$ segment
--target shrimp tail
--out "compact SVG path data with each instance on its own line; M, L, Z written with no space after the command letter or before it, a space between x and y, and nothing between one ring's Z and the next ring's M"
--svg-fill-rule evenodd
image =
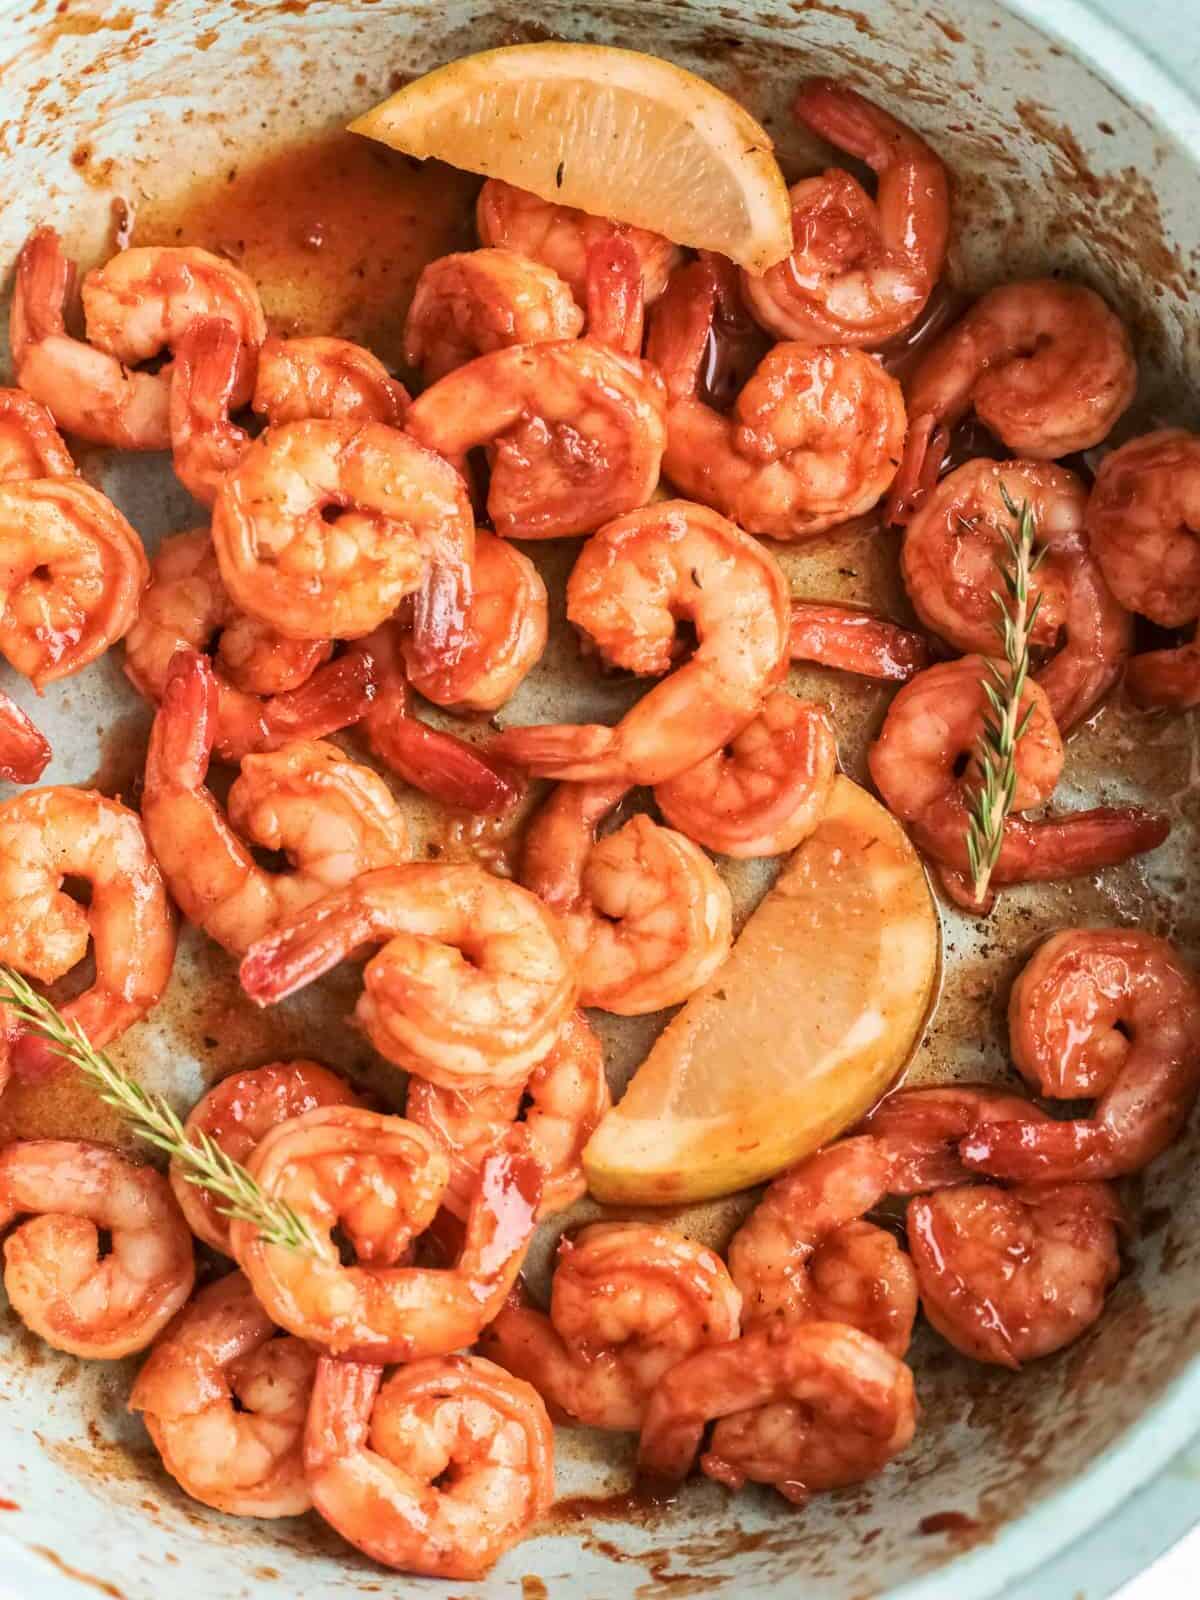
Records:
M480 1285L478 1291L485 1298L500 1291L513 1276L513 1257L521 1254L534 1229L546 1175L522 1126L511 1131L506 1143L490 1151L481 1164L477 1188L470 1208L459 1267Z
M911 419L900 465L886 502L885 521L887 525L902 527L906 525L936 484L949 441L948 432L931 413L925 413Z
M615 231L606 238L592 245L587 254L586 283L587 335L613 350L637 356L641 353L644 322L644 301L640 258L630 240L620 231Z
M304 1457L306 1471L315 1472L342 1458L359 1452L366 1444L371 1413L381 1384L384 1369L380 1366L322 1357L318 1360L305 1432Z
M672 403L696 397L700 390L703 368L718 308L719 286L717 274L710 261L702 259L674 272L653 314L645 358L662 373Z
M314 903L249 948L238 971L243 990L255 1004L263 1008L297 992L337 965L351 950L378 937L369 905L354 896L351 890L339 890Z
M471 601L471 574L468 564L449 553L431 562L425 581L413 597L413 614L411 645L414 663L419 673L426 674L456 666L469 641L467 620Z
M1036 1122L1017 1119L1001 1122L982 1121L958 1145L959 1155L967 1169L1017 1183L1068 1183L1119 1178L1141 1168L1171 1143L1186 1120L1187 1106L1182 1107L1177 1115L1164 1117L1152 1149L1139 1147L1134 1156L1123 1160L1119 1141L1103 1118Z
M273 696L266 706L263 719L268 742L262 748L273 749L296 738L320 738L358 722L366 715L377 693L375 666L368 654L355 652L338 658L321 667L299 688Z
M496 736L486 747L489 755L527 770L538 776L583 781L613 777L619 737L613 729L602 725L558 724L512 728Z
M19 784L32 784L38 780L53 755L50 744L22 708L6 694L0 691L0 776L7 781Z
M798 91L792 106L793 119L845 152L864 162L877 173L891 162L897 145L912 144L914 137L912 131L885 112L834 78L815 77L805 82Z
M10 317L10 341L13 359L19 370L26 351L46 339L65 332L64 309L74 285L75 267L63 252L59 235L51 226L41 226L32 233L21 250L17 267L17 289L13 296Z
M993 876L994 883L1052 881L1101 870L1157 848L1168 836L1172 827L1168 817L1137 807L1100 807L1051 819L1029 822L1013 818ZM1009 855L1010 837L1015 847Z
M163 787L202 788L205 784L216 731L219 694L217 679L207 658L193 649L177 649L169 664L161 703L151 731L146 764L147 783Z
M398 777L449 807L478 814L499 815L511 809L525 793L525 783L464 740L429 727L413 716L392 717L386 727L373 730L370 746Z
M789 651L791 660L809 661L880 681L905 682L933 663L931 643L921 634L865 610L839 604L792 599Z

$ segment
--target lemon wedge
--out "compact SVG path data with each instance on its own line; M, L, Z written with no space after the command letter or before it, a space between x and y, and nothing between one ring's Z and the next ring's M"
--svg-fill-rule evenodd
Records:
M669 1204L715 1198L764 1180L839 1135L871 1107L900 1071L918 1042L934 995L939 959L939 922L921 862L897 821L862 788L839 776L827 813L814 833L794 852L771 891L750 917L724 966L680 1011L659 1037L616 1108L601 1121L582 1159L593 1196L606 1203Z
M436 157L456 167L505 180L543 198L662 233L677 244L716 250L758 274L791 253L790 200L767 133L737 102L696 75L663 60L634 51L585 44L543 43L506 47L470 55L417 79L350 124L350 129L420 158Z

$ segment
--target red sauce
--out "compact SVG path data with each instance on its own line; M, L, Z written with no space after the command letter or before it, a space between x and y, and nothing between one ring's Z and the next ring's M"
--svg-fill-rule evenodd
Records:
M918 1525L918 1533L923 1536L945 1533L957 1534L972 1533L978 1530L980 1526L977 1520L960 1511L949 1510L944 1512L932 1514L921 1519Z
M0 1511L16 1511L20 1509L18 1503L5 1497L0 1497Z

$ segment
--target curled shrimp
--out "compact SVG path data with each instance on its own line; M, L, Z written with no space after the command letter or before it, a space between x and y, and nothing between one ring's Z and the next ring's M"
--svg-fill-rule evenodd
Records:
M430 384L479 355L512 346L574 339L582 333L584 317L569 287L552 268L507 248L486 248L443 256L425 266L418 280L405 324L404 358L407 365L420 370Z
M548 1055L541 1061L523 1087L450 1090L413 1076L409 1081L405 1116L438 1137L450 1158L450 1178L441 1204L456 1216L464 1218L478 1183L479 1168L486 1154L502 1141L512 1123L521 1116L531 1148L545 1172L538 1218L564 1210L587 1191L581 1154L596 1126L611 1106L601 1043L581 1010L570 1015Z
M135 1165L110 1148L82 1140L29 1140L10 1143L0 1153L0 1230L25 1217L4 1240L4 1284L12 1309L31 1330L55 1348L88 1358L115 1359L145 1348L189 1298L195 1277L191 1235L165 1179L152 1169ZM107 1252L102 1248L101 1235L109 1237Z
M484 1334L480 1347L488 1357L533 1385L556 1413L574 1422L615 1430L636 1430L641 1424L647 1401L661 1377L681 1360L706 1346L738 1338L741 1296L715 1252L667 1228L644 1222L596 1223L560 1241L548 1315L510 1300Z
M1010 1045L1015 1064L1037 1092L1052 1099L1095 1099L1091 1116L1067 1121L978 1123L959 1147L968 1168L1025 1182L1071 1183L1078 1179L1108 1179L1139 1171L1179 1137L1200 1092L1200 984L1167 941L1134 929L1067 929L1041 945L1014 985L1009 1006Z
M22 389L0 388L0 483L50 477L73 477L77 471L74 461L59 433L49 410Z
M597 784L564 784L552 793L526 832L520 878L557 914L579 970L581 1003L624 1015L640 1015L678 1004L702 987L727 957L732 941L730 892L703 851L687 837L639 813L603 839L595 840L596 827L620 798L622 790Z
M539 775L581 781L657 784L695 766L725 744L753 718L785 669L789 620L787 583L771 554L715 511L674 499L652 505L606 524L583 546L567 585L567 615L609 664L643 675L670 675L649 691L615 727L559 725L510 729L491 742L491 751ZM677 667L679 622L691 622L699 643L688 661Z
M984 686L989 667L981 657L969 656L929 668L903 687L892 702L879 735L868 751L868 765L874 782L890 810L906 824L917 846L955 874L969 875L966 794L973 779L970 767L962 779L956 773L961 758L973 758L988 705ZM1033 820L1010 813L992 876L992 884L1054 880L1093 872L1157 847L1170 832L1167 819L1136 807L1104 807ZM1015 750L1016 782L1012 812L1019 813L1046 802L1057 784L1063 761L1062 744L1044 690L1030 679L1023 690L1022 712L1029 720Z
M296 741L276 751L246 756L228 797L227 817L206 785L217 703L215 679L205 657L182 651L173 664L150 736L141 811L148 837L173 896L186 917L227 949L239 955L292 914L368 870L404 859L408 852L407 826L386 784L373 770L352 761L334 746L317 741ZM258 865L245 839L266 850L286 852L292 870L273 872Z
M816 348L796 341L779 344L768 352L737 396L731 415L720 414L700 398L701 374L722 289L712 260L708 257L677 272L652 321L647 358L662 370L670 396L663 470L681 492L724 513L749 533L785 541L802 539L845 522L875 506L891 484L902 455L906 422L904 399L899 384L872 355L856 349Z
M1125 684L1133 700L1142 707L1184 710L1200 704L1200 639L1195 638L1178 647L1139 653L1130 659L1126 673Z
M808 1322L753 1331L736 1341L700 1350L666 1373L650 1397L642 1427L638 1469L648 1478L678 1481L686 1476L697 1457L706 1423L718 1418L708 1450L700 1458L701 1471L734 1489L748 1481L769 1483L790 1500L800 1503L813 1493L861 1482L879 1472L912 1441L917 1414L911 1370L868 1335L837 1322Z
M933 655L925 636L860 607L792 598L789 651L792 661L805 661L883 681L905 682L932 664Z
M737 858L777 855L791 850L812 832L823 816L837 771L836 737L825 708L779 689L768 695L760 712L722 748L695 767L655 787L654 799L669 824L705 848Z
M272 426L308 418L339 419L354 422L378 422L397 428L402 427L411 400L405 387L394 378L372 352L346 339L324 336L285 338L269 335L260 350L252 406Z
M23 709L4 692L0 690L0 777L6 781L24 785L36 783L53 755L49 743Z
M214 509L212 535L221 575L234 605L290 638L322 640L363 636L385 621L408 594L417 595L416 639L421 650L452 646L468 598L474 528L465 486L457 471L405 434L383 424L312 418L270 428L253 442L223 479Z
M157 1341L131 1390L128 1409L139 1413L168 1472L189 1496L231 1516L273 1517L300 1516L313 1505L304 1475L303 1439L318 1355L299 1339L279 1335L243 1274L236 1271L201 1290Z
M681 253L673 243L657 233L588 214L582 210L548 201L498 179L487 179L479 194L476 213L478 232L484 245L504 248L544 264L568 285L581 306L587 298L589 258L593 249L618 237L632 249L636 258L644 300L647 305L659 298Z
M887 1190L894 1195L919 1194L970 1181L974 1177L959 1155L958 1145L982 1122L1047 1120L1046 1113L1025 1097L1001 1091L988 1084L956 1083L903 1089L888 1095L859 1125L858 1132L872 1139L888 1164Z
M250 753L277 748L299 737L320 738L358 720L372 704L374 681L371 662L356 656L329 662L329 642L288 639L235 609L224 586L207 529L199 528L172 535L158 547L136 619L125 639L125 674L150 701L161 702L173 659L180 650L212 651L217 699L212 747L221 760L237 762Z
M944 477L908 522L900 562L910 601L922 622L960 652L1000 654L995 605L996 564L1004 552L1003 538L1013 532L1012 506L1031 509L1038 547L1044 552L1030 586L1030 599L1040 595L1032 636L1034 646L1054 653L1036 674L1062 733L1085 718L1117 679L1129 653L1133 622L1105 581L1083 524L1088 490L1072 472L1050 463L975 459Z
M381 1367L324 1359L319 1362L305 1444L306 1471L316 1510L349 1542L383 1565L428 1576L468 1580L481 1578L550 1506L554 1498L553 1432L537 1392L489 1362L470 1355L420 1360L397 1370L383 1383Z
M1098 294L1081 285L1048 278L1003 285L984 294L925 355L908 383L909 432L889 508L889 520L903 523L937 479L950 429L973 410L981 422L1014 453L1038 460L1050 460L1100 444L1133 399L1138 374L1127 330Z
M540 1197L541 1169L522 1139L515 1137L485 1156L468 1215L461 1252L453 1266L437 1269L408 1265L408 1248L431 1223L448 1180L448 1160L434 1137L406 1120L347 1106L327 1106L275 1126L248 1157L248 1170L265 1194L290 1206L316 1239L315 1250L299 1251L266 1240L253 1223L234 1220L229 1231L233 1252L268 1315L286 1330L341 1357L365 1361L408 1361L470 1346L501 1306L523 1262ZM356 1255L354 1265L343 1265L332 1233L338 1227Z
M233 1160L243 1163L272 1126L325 1105L358 1105L359 1099L347 1081L314 1061L300 1059L273 1063L234 1074L220 1081L194 1105L183 1127L193 1143L201 1133ZM224 1254L230 1254L229 1219L212 1193L190 1181L178 1157L172 1157L169 1173L172 1188L193 1233L205 1243Z
M157 1003L170 977L176 946L176 919L138 816L123 806L92 791L55 786L29 792L0 804L0 960L41 983L55 983L83 961L91 948L96 971L91 985L58 1009L99 1048L114 1041ZM12 1046L12 1065L19 1077L44 1077L62 1068L61 1056L38 1035L22 1034ZM89 903L82 905L63 889L68 878L88 884Z
M78 478L58 477L0 484L0 653L38 687L76 673L95 660L130 629L150 570L139 536L107 497Z
M470 864L414 864L368 872L294 917L251 949L240 967L243 988L260 1006L276 1002L317 978L365 944L383 943L363 969L364 990L354 1013L377 1050L390 1061L449 1089L520 1084L550 1051L577 999L578 981L568 945L556 918L532 893Z
M1110 587L1123 605L1165 627L1177 627L1200 616L1200 436L1181 429L1163 429L1134 439L1108 454L1100 465L1087 507L1087 526L1092 544Z
M795 119L873 170L879 183L874 201L850 173L837 167L791 186L793 252L759 277L741 272L742 295L757 320L776 337L815 345L876 346L906 330L921 313L942 270L949 236L950 190L945 166L922 138L878 106L837 80L816 78L803 85L792 108Z
M1009 1189L973 1183L911 1200L908 1210L907 1232L924 1312L933 1327L957 1349L973 1359L1014 1369L1071 1344L1101 1316L1105 1295L1119 1274L1117 1227L1123 1213L1114 1191L1106 1183L1071 1183L1023 1185Z
M746 1331L764 1325L822 1321L841 1322L870 1335L899 1358L908 1350L917 1309L917 1286L911 1265L892 1233L861 1219L890 1192L890 1171L886 1152L871 1138L843 1139L806 1159L775 1180L729 1244L729 1271L743 1299L743 1326Z

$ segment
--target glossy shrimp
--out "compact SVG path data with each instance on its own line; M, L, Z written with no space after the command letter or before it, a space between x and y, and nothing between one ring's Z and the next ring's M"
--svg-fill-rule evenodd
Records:
M1040 596L1033 634L1034 647L1053 654L1035 673L1063 734L1087 717L1118 677L1131 649L1132 620L1107 585L1083 524L1088 491L1076 475L1051 463L1015 461L1000 463L979 459L967 462L942 480L912 517L905 531L901 564L908 595L921 621L958 651L994 655L1001 649L996 629L996 563L1004 554L1003 537L1016 531L1009 505L1031 509L1038 547L1044 552L1030 587L1031 597Z
M474 527L464 482L450 465L403 433L382 424L311 418L271 428L254 441L223 479L214 509L212 533L221 575L234 605L290 638L323 640L363 636L385 621L408 594L416 596L415 642L422 651L452 650L460 640L462 614L469 599L469 571L474 545Z
M882 681L905 682L933 663L933 653L925 636L861 607L797 598L792 598L789 654L792 661L804 661Z
M131 628L149 569L140 538L107 496L74 476L0 483L0 653L38 687L78 672L98 658Z
M279 1335L242 1273L232 1273L201 1290L157 1341L131 1390L128 1409L139 1413L168 1472L190 1497L229 1515L273 1518L302 1515L313 1505L304 1474L303 1439L318 1355L301 1340Z
M1053 1099L1096 1100L1090 1116L1069 1121L979 1123L959 1147L970 1169L1022 1181L1058 1183L1118 1177L1141 1170L1179 1137L1200 1092L1200 985L1169 942L1135 929L1067 929L1041 945L1014 985L1009 1006L1010 1045L1015 1064L1038 1093Z
M966 834L967 807L964 786L972 782L970 768L962 779L956 774L959 762L974 755L987 704L983 685L988 668L982 658L970 656L931 667L902 688L892 702L879 735L868 751L870 773L886 804L907 826L917 846L955 874L969 874ZM1089 873L1157 847L1170 832L1167 819L1135 807L1103 807L1033 820L1010 813L992 879L993 884L1051 880ZM1048 800L1063 768L1062 744L1044 690L1029 680L1021 703L1030 720L1016 750L1017 781L1012 810L1018 814Z
M650 690L615 727L561 725L510 729L491 743L492 752L540 775L583 781L657 784L693 767L725 744L752 719L785 670L789 620L787 583L771 554L717 513L684 500L659 502L607 524L586 543L573 568L567 587L567 614L608 664L642 675L670 675ZM678 667L680 622L691 623L699 642L689 659Z
M27 785L37 782L52 756L52 751L48 741L21 707L4 692L0 690L0 778L13 783Z
M432 1222L448 1180L448 1160L434 1137L406 1120L347 1106L326 1106L275 1126L248 1157L248 1170L266 1194L291 1206L316 1240L315 1253L268 1242L251 1223L233 1220L230 1231L232 1250L266 1312L284 1329L340 1357L365 1361L407 1361L469 1347L503 1304L523 1261L540 1199L541 1168L522 1138L515 1135L484 1158L457 1261L441 1269L409 1265L409 1247ZM337 1228L353 1252L354 1264L343 1264L333 1233Z
M553 1432L543 1404L533 1389L477 1356L450 1356L415 1362L393 1372L385 1382L380 1367L323 1359L319 1364L305 1442L306 1471L316 1509L344 1538L382 1565L427 1576L468 1580L481 1578L549 1507L554 1497Z
M96 972L89 987L59 1008L67 1021L81 1028L96 1047L113 1042L157 1003L171 974L176 944L176 920L137 814L93 791L55 786L29 792L0 804L0 961L47 985L71 972L91 952ZM13 1069L25 1078L44 1077L62 1068L61 1057L37 1034L18 1036L10 1053ZM63 887L67 879L85 882L91 894L83 905Z
M578 1423L617 1430L637 1430L656 1383L677 1363L702 1348L738 1337L741 1296L715 1252L665 1227L641 1222L594 1223L560 1242L549 1315L510 1300L484 1334L480 1347L489 1358L534 1385L556 1414Z
M317 741L295 741L279 750L245 757L229 794L226 815L206 785L217 707L215 679L205 657L182 651L172 666L151 733L141 808L147 835L173 895L186 917L228 950L240 954L295 912L364 872L405 859L408 853L408 829L388 787L373 770L353 762L334 746ZM291 870L273 872L257 864L250 845L287 854Z
M277 1124L326 1105L356 1105L360 1102L351 1085L343 1078L313 1060L299 1059L276 1062L233 1074L221 1080L194 1105L183 1126L190 1139L202 1133L234 1160L243 1163L262 1139ZM229 1220L213 1193L187 1180L187 1169L173 1156L169 1171L170 1184L193 1233L209 1247L230 1254Z
M1200 616L1200 436L1181 429L1164 429L1134 439L1107 455L1101 463L1087 507L1087 529L1106 579L1122 604L1165 627L1178 627Z
M468 864L414 864L363 873L347 886L299 913L251 949L241 966L242 987L260 1006L283 999L368 944L382 944L363 969L364 989L354 1015L384 1058L449 1089L521 1084L551 1049L577 1000L578 978L565 936L553 914L530 892Z
M974 1176L959 1154L959 1145L980 1123L1048 1121L1047 1114L1025 1097L1000 1090L989 1084L955 1083L900 1090L889 1095L859 1124L858 1133L871 1137L887 1165L887 1190L894 1195L920 1194L971 1181Z
M87 1358L116 1359L147 1347L189 1297L195 1276L191 1235L165 1179L152 1169L135 1165L107 1147L84 1140L40 1140L13 1141L0 1151L0 1231L15 1226L4 1242L4 1284L12 1309L31 1330L55 1348Z
M917 1309L917 1289L913 1268L891 1232L862 1220L890 1191L890 1173L886 1152L869 1136L839 1140L776 1178L729 1244L728 1257L731 1275L743 1298L743 1328L814 1321L841 1322L868 1334L898 1358L908 1349Z
M311 418L380 423L401 428L411 399L408 393L371 351L346 339L324 336L284 338L269 335L260 350L252 406L272 426Z
M654 799L667 821L689 838L711 850L737 858L779 855L792 849L811 833L823 816L837 771L836 738L826 709L812 702L802 701L781 688L768 695L760 712L723 747L697 766L655 787Z
M569 286L581 306L587 299L589 257L594 248L617 238L629 245L637 260L642 294L647 305L659 298L680 255L678 248L663 236L648 230L618 223L540 197L497 179L489 179L480 190L476 213L478 232L484 245L504 248L544 264Z
M719 413L700 398L701 374L722 287L708 257L677 272L652 321L647 358L662 370L670 396L663 470L681 492L722 512L751 534L787 541L807 538L873 509L891 484L901 458L907 421L902 390L875 357L856 349L817 348L795 341L778 344L765 356L738 395L730 415Z
M563 784L554 791L526 831L520 878L557 914L579 970L581 1003L624 1015L646 1014L683 1001L706 982L728 955L732 940L730 892L703 851L689 838L639 813L598 841L596 829L624 791L598 784Z
M74 460L61 437L49 410L21 388L0 388L0 483L50 477L73 477L77 471Z
M1128 331L1094 290L1049 278L1002 285L984 294L952 328L937 341L920 362L908 385L909 431L902 464L889 505L890 521L904 522L937 480L951 428L971 412L1014 453L1037 460L1052 460L1099 444L1132 401L1138 377Z
M1119 1273L1117 1230L1123 1214L1115 1192L1105 1183L1028 1184L1007 1189L979 1184L950 1188L909 1202L907 1232L923 1310L934 1328L957 1349L973 1359L1014 1369L1057 1350L1077 1339L1101 1315L1105 1297Z
M503 1140L511 1124L521 1116L531 1149L543 1167L544 1178L538 1218L562 1211L587 1192L581 1154L595 1128L611 1106L601 1042L581 1010L569 1017L550 1051L522 1087L452 1091L416 1077L409 1079L405 1116L438 1137L450 1157L450 1179L441 1203L456 1216L464 1218L478 1183L479 1168L486 1154Z
M702 1471L733 1489L748 1481L769 1483L788 1499L800 1504L813 1493L862 1482L878 1473L912 1441L918 1412L910 1369L868 1335L838 1322L810 1322L753 1331L738 1340L697 1352L667 1373L650 1397L642 1427L638 1470L648 1478L677 1482L686 1476L696 1459L707 1422L717 1420L708 1449L699 1459Z
M873 170L879 185L873 200L849 172L836 167L791 186L793 252L759 277L741 272L742 293L755 318L777 338L815 345L877 346L908 328L917 319L943 269L949 233L950 195L947 170L927 143L901 122L837 80L817 78L803 85L792 109L796 120Z
M360 719L374 703L373 663L357 655L329 661L331 646L327 641L291 640L235 609L223 583L207 529L199 528L168 536L159 546L135 621L125 639L125 674L146 698L161 702L173 659L179 651L211 651L217 696L212 748L221 760L237 762L250 753L273 749L298 738L320 738Z
M430 384L480 355L513 346L574 339L581 334L585 317L570 288L550 266L506 248L486 248L441 257L425 266L418 280L405 324L404 358L407 365L420 370Z

